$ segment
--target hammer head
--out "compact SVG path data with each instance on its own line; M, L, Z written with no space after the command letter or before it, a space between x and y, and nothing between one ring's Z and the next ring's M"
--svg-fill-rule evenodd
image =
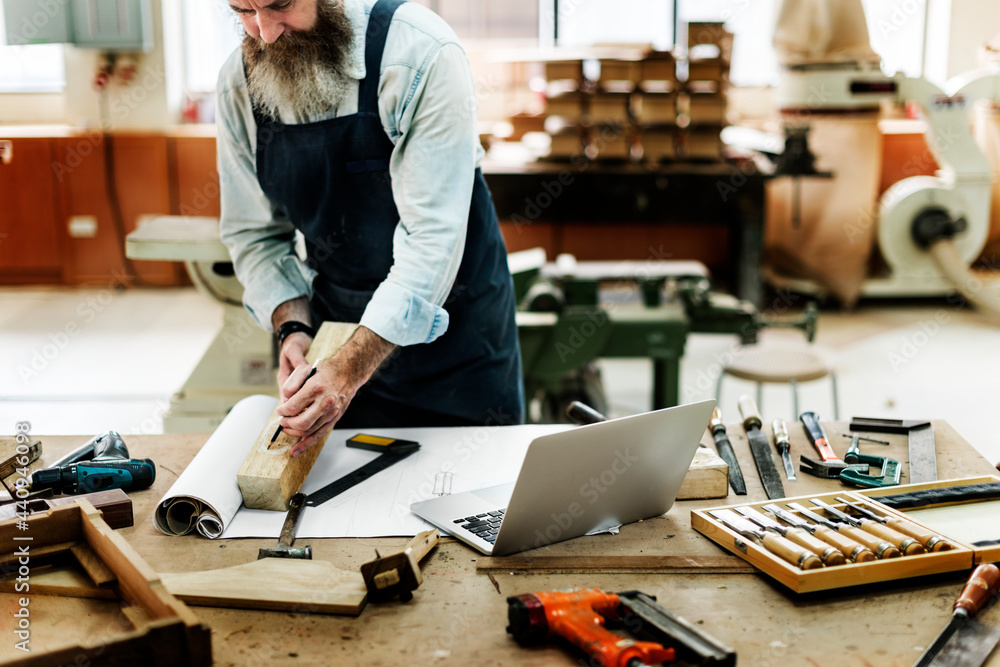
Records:
M311 544L304 547L292 547L284 544L280 544L273 548L263 548L259 549L258 560L266 558L282 558L305 559L312 559Z

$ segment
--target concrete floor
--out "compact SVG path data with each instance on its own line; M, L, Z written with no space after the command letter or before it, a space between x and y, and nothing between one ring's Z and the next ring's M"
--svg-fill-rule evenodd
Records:
M0 300L0 433L13 433L16 421L30 421L32 434L95 434L112 428L124 434L159 434L171 394L182 385L221 325L221 307L189 288L117 291L105 289L2 288ZM970 311L957 310L943 300L927 305L870 303L852 312L822 312L816 341L832 349L838 364L840 417L945 418L993 464L1000 460L1000 442L990 416L1000 393L1000 356L994 351L1000 337L997 328ZM721 362L737 343L733 336L691 335L682 364L681 395L684 402L713 396ZM642 360L602 361L602 371L612 417L649 409L652 383L650 365ZM829 380L820 380L800 387L800 406L831 420L833 410ZM789 387L766 385L761 408L766 421L776 417L794 420ZM727 377L720 403L727 422L738 422L737 394L754 391L751 384ZM765 330L764 338L801 337L798 332Z

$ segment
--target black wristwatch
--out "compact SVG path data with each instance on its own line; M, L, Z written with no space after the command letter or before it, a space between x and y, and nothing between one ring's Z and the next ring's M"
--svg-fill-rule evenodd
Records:
M294 333L303 332L313 338L316 336L316 329L300 321L290 320L281 324L276 331L278 346L280 350L285 339Z

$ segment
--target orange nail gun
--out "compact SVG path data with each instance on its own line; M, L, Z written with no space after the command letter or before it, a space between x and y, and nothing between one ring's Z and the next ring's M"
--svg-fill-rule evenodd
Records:
M603 667L634 667L659 664L676 660L701 667L733 667L736 663L736 652L699 630L687 621L672 614L655 603L655 599L640 592L606 593L596 588L567 592L536 592L508 598L508 631L521 646L538 645L551 636L560 636L575 645L592 658L593 664ZM626 638L607 629L605 623L612 627L624 628L640 640Z

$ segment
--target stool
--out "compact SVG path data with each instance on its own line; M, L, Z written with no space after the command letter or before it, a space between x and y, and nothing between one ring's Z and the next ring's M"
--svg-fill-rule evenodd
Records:
M762 398L762 383L786 383L792 386L794 418L799 417L798 392L798 383L820 379L829 375L831 381L834 419L839 419L839 410L836 377L836 372L830 359L832 355L823 347L810 344L765 342L736 347L729 359L725 360L716 385L716 402L720 399L723 378L727 375L755 382L757 386L756 396L758 409L763 413Z

